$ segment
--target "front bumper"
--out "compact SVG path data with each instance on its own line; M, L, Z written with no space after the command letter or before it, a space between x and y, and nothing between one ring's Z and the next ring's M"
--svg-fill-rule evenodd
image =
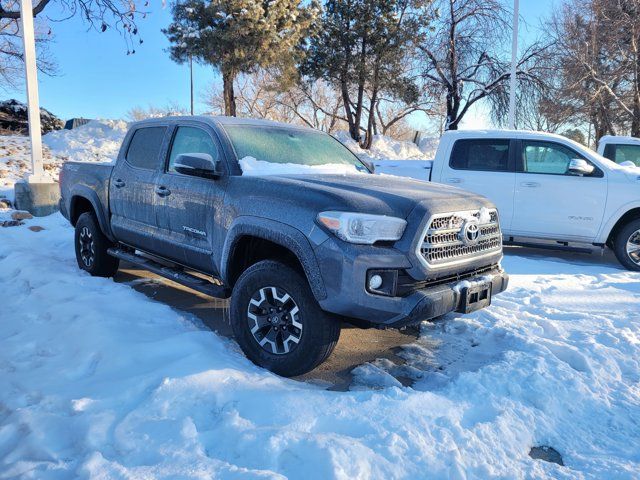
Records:
M358 326L384 328L396 328L435 318L454 311L463 311L464 303L462 283L471 284L480 281L486 282L490 281L492 285L492 296L502 292L508 287L508 275L499 267L459 280L425 287L403 296L388 297L369 293L365 288L366 271L375 268L385 268L406 269L412 267L406 256L394 249L375 247L350 247L346 250L339 248L334 242L329 241L319 247L316 252L322 275L327 291L327 297L319 302L324 310L342 316Z

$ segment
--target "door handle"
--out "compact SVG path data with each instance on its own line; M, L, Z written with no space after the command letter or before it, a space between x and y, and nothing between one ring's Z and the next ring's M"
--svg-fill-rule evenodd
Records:
M464 181L460 178L446 178L446 182L449 183L461 183Z
M531 188L535 188L540 187L540 183L536 182L523 182L522 181L521 186Z
M164 186L159 186L155 188L155 193L160 196L163 197L169 196L171 193L171 191Z
M120 179L116 179L113 183L116 188L121 188L125 186L125 182L124 181Z

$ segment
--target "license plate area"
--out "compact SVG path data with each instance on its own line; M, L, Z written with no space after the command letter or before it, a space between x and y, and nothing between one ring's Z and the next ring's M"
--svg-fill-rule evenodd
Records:
M492 283L489 282L479 284L466 287L461 290L461 304L459 310L462 313L469 313L486 307L491 304Z

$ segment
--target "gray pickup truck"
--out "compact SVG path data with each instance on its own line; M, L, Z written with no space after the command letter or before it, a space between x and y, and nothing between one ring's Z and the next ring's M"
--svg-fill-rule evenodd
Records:
M264 121L221 117L172 117L132 123L114 164L66 163L60 173L61 212L75 227L75 244L78 267L96 276L112 277L123 259L213 297L230 298L230 316L235 338L245 353L255 363L281 375L295 376L313 369L328 357L338 341L342 321L365 327L400 327L453 312L470 312L489 305L492 296L505 290L509 277L501 270L502 246L497 210L486 198L454 188L398 177L377 175L330 135L313 130Z

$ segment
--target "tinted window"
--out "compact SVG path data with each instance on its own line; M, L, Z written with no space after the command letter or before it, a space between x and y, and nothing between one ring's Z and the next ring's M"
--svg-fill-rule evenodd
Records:
M199 128L191 127L179 127L175 135L172 146L169 160L168 171L175 172L174 166L177 156L181 154L196 153L205 153L210 155L214 161L220 157L216 145L210 135L205 131Z
M159 156L166 129L166 127L145 127L137 130L134 134L129 146L126 157L128 162L132 165L140 168L151 169L156 169L160 161Z
M560 144L551 142L523 141L523 172L562 175L568 174L569 163L575 159L583 159L582 156L573 150Z
M605 149L604 156L609 159L619 164L625 162L633 162L636 166L640 166L640 145L626 145L606 144Z
M451 155L450 164L451 168L455 169L485 171L508 171L509 167L509 140L492 140L471 139L456 141Z

